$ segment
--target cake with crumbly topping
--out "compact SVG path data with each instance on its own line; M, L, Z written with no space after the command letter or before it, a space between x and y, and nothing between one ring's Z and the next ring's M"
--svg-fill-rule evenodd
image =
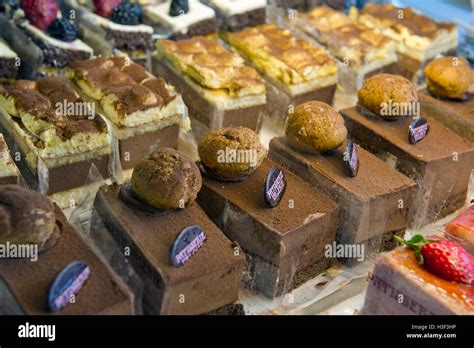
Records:
M87 99L95 102L106 118L114 128L114 132L118 138L122 168L127 169L132 168L140 159L155 148L164 146L176 148L181 118L185 107L180 96L171 85L167 84L162 78L156 77L147 72L143 66L133 62L127 57L103 57L92 60L75 62L70 65L67 75Z
M370 3L358 12L353 8L351 15L355 20L371 28L378 29L387 37L397 42L399 59L396 68L396 72L408 78L415 84L421 84L423 80L422 68L429 61L441 54L454 53L458 44L458 37L456 25L453 23L442 22L438 23L427 17L419 14L409 7L403 8L396 7L391 4L374 4Z
M266 105L266 91L264 83L255 69L244 64L244 60L238 55L223 47L215 37L198 36L190 39L177 41L161 40L157 42L158 56L154 62L156 73L164 76L176 86L182 94L189 111L193 124L193 129L202 134L198 130L202 129L206 131L224 126L243 126L259 131Z
M0 185L7 184L18 184L20 176L19 177L19 172L12 158L8 147L6 143L2 134L0 132Z
M94 108L83 99L66 80L56 77L46 77L35 81L19 80L10 85L0 87L0 122L8 142L15 145L21 154L21 160L19 164L23 176L31 186L40 189L50 195L55 193L77 189L85 184L91 167L93 163L104 178L108 176L107 169L110 151L107 128L103 119L95 113Z
M267 101L271 115L277 114L283 118L286 116L289 105L296 105L305 101L314 100L322 101L331 104L337 81L337 69L336 60L330 57L325 50L312 44L308 41L296 38L289 30L283 29L273 24L266 24L250 28L237 33L224 33L224 39L253 66L261 73L268 82L267 95Z

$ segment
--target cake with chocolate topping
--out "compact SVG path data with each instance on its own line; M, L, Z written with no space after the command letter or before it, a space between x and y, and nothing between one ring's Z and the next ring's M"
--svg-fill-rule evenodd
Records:
M272 298L282 295L302 284L331 266L334 259L324 255L325 246L334 243L337 225L336 219L338 211L336 204L286 169L283 169L279 162L265 157L266 153L259 141L258 136L248 129L242 128L223 128L211 132L200 141L198 149L201 160L200 164L203 174L203 187L198 196L198 201L205 211L230 239L238 243L243 249L247 257L247 277L245 281L246 286Z
M264 76L267 82L267 104L270 115L280 121L284 121L286 117L288 108L306 101L313 100L323 101L331 104L336 87L337 79L337 67L336 62L325 50L314 45L308 41L299 39L292 35L290 31L280 28L273 24L265 24L255 27L249 28L237 33L228 33L224 35L224 39L253 66Z
M216 12L219 18L221 31L229 31L233 32L242 30L246 27L254 26L265 23L266 19L266 0L201 0L206 4L213 8Z
M96 0L92 1L76 0L66 0L62 2L62 11L66 14L73 10L76 14L79 29L84 40L92 47L97 55L109 56L118 52L128 56L134 61L149 67L150 63L150 53L153 43L152 36L154 31L152 27L143 23L143 11L142 6L138 3L125 0Z
M189 111L193 130L198 139L205 133L215 128L231 126L245 126L256 131L260 129L266 109L266 90L264 84L256 70L245 65L241 57L223 47L215 37L208 37L198 36L190 39L177 41L161 40L157 41L157 56L154 62L154 70L156 74L166 77L182 94Z
M375 28L379 30L387 37L395 41L398 46L398 62L394 66L392 72L407 77L410 81L416 85L422 85L424 79L422 70L426 64L440 54L449 54L454 53L458 44L458 37L456 25L453 23L448 23L444 22L438 23L427 17L419 14L409 7L401 8L396 7L391 4L378 4L370 3L358 12L354 7L351 13L351 17L356 21L361 23L371 28Z
M164 2L144 7L144 15L147 22L154 26L158 34L174 40L188 39L194 36L201 35L206 35L216 33L218 29L218 23L215 11L210 7L196 0L168 0Z
M144 311L153 314L202 314L212 312L224 314L242 313L242 306L234 303L237 299L244 263L244 256L239 247L228 240L206 215L200 206L194 201L202 183L201 175L195 163L176 150L168 148L160 148L138 163L135 168L130 183L102 187L98 193L94 205L101 218L120 247L130 247L130 261L144 283Z
M420 91L419 95L422 111L434 118L445 126L466 139L474 143L474 100L473 96L474 90L474 71L469 64L464 58L456 57L443 57L432 61L427 65L424 71L428 88Z
M357 107L341 110L350 134L364 147L389 163L397 169L417 182L418 188L411 216L411 223L417 227L450 214L464 205L466 198L469 180L474 164L474 146L451 131L420 110L414 88L408 80L388 74L381 74L369 78L359 92L359 101Z
M343 244L359 244L364 245L366 257L394 247L392 240L393 235L403 236L407 227L408 215L415 183L393 169L370 153L346 139L348 133L341 116L327 104L312 101L298 106L288 115L286 137L274 138L270 143L270 155L290 170L319 189L322 193L333 199L340 207L340 214L336 217L338 229L337 242Z
M0 314L18 314L41 315L51 314L62 315L130 315L135 313L134 296L123 282L91 247L87 241L67 221L60 209L46 197L39 193L23 188L18 185L0 185L0 243L5 254L0 261L0 278L7 288L7 293L12 293L11 297L5 296L0 299ZM64 307L53 310L48 305L51 299L56 299L55 280L64 279L64 270L71 269L69 265L77 260L86 266L89 273L82 287L72 292L59 293L59 295L74 294L76 301L63 303ZM29 250L29 255L17 253L20 247L22 251ZM19 313L12 310L19 307Z
M68 82L58 77L46 77L35 81L19 80L12 84L0 88L0 124L8 144L12 150L18 151L21 156L18 165L26 182L32 187L50 195L62 206L69 205L71 199L78 200L87 190L85 186L92 164L104 178L108 178L108 163L111 150L108 138L108 132L105 121L96 113L93 105L85 101Z
M15 79L18 73L19 68L18 63L18 55L8 46L4 40L0 39L0 81L12 79Z
M19 9L9 11L0 17L0 25L4 38L27 66L22 67L22 77L31 79L37 75L59 75L58 69L63 68L74 60L91 58L93 54L93 49L78 38L78 30L73 20L67 17L61 17L57 0L25 0L20 3Z
M70 79L81 91L88 100L94 101L99 109L109 121L119 142L120 162L124 169L131 169L143 156L157 148L165 146L176 148L182 115L185 108L180 95L175 91L174 87L168 84L161 77L155 77L146 71L144 67L131 61L128 57L103 57L87 61L77 61L70 65L67 75Z
M362 314L379 315L472 315L474 311L474 263L472 257L457 243L437 238L427 241L419 234L409 241L405 241L412 247L401 248L385 255L376 263L375 268L369 276L369 283Z
M0 132L0 185L7 184L19 184L20 179L20 175L18 169L15 164L12 158L8 147L4 139L2 134Z

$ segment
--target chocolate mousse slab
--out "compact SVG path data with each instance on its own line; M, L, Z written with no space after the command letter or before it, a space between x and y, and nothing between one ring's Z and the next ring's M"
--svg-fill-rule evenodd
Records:
M336 235L338 207L335 203L321 194L289 171L282 169L287 182L286 190L280 203L274 208L269 208L264 201L264 184L268 173L272 167L282 168L280 164L270 159L265 159L255 172L242 182L221 182L203 176L203 188L198 195L198 202L229 239L238 243L247 254L247 267L255 287L258 291L271 298L279 296L300 285L330 267L334 259L325 255L325 246L333 243Z
M144 310L150 313L182 315L201 314L214 311L232 303L237 300L244 263L244 256L238 247L229 241L206 215L200 206L195 203L183 210L166 212L161 215L152 215L125 203L119 196L120 186L115 185L100 188L94 206L112 235L120 246L130 248L130 260L137 273L144 282ZM179 233L185 228L196 224L203 229L206 236L204 244L189 261L180 267L174 267L170 261L171 248Z
M69 264L74 261L82 261L90 267L91 274L75 297L75 303L70 303L65 307L54 314L59 315L131 315L135 313L134 302L134 296L125 284L91 247L68 222L60 209L56 206L55 211L58 227L60 231L60 237L56 244L48 250L38 255L37 262L30 259L0 259L0 277L14 295L17 302L25 314L36 315L42 315L51 314L47 307L49 289L57 275ZM0 307L4 306L0 302Z
M213 8L216 12L219 19L221 31L230 31L232 32L239 31L247 27L258 25L266 22L266 0L224 0L226 1L218 0L203 0L203 2Z
M198 139L206 132L217 128L243 126L258 132L260 128L266 109L266 92L265 87L256 70L245 65L243 59L236 54L223 47L215 37L198 36L191 39L177 41L161 40L157 41L158 54L154 59L154 72L172 83L181 93L188 109L192 124L192 129Z
M452 100L444 98L440 98L433 95L426 89L425 89L418 92L422 112L432 117L445 126L462 137L474 143L474 96L470 95L468 100Z
M405 117L397 121L385 121L379 118L362 115L357 108L353 107L340 111L346 123L349 133L356 139L359 144L386 161L394 163L395 168L416 181L418 188L410 219L410 224L418 227L447 215L462 207L466 199L468 185L471 172L474 167L474 145L463 139L432 118L422 114L428 121L430 129L425 138L415 145L410 144L408 138L408 130L413 117Z
M403 236L407 226L409 209L416 184L367 151L358 146L357 150L359 161L359 168L357 176L351 177L348 172L344 158L345 147L341 146L333 155L324 155L304 153L291 148L284 137L273 139L270 143L270 153L271 157L279 160L293 172L316 187L324 194L332 198L340 207L337 238L339 243L344 244L365 243L368 248L367 253L384 251L393 248L396 244L391 240L394 235Z

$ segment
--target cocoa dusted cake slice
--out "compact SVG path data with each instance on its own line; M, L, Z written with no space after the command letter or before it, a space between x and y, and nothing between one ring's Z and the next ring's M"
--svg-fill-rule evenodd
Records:
M308 41L298 39L288 30L280 28L273 24L265 24L251 28L247 28L241 32L224 34L224 39L253 66L263 75L268 82L267 87L267 104L270 115L282 121L286 118L288 108L292 105L296 105L309 100L319 100L331 104L337 83L337 69L336 60L330 57L325 50L312 44Z
M196 0L168 0L164 2L144 7L144 13L145 19L150 25L154 26L158 34L174 40L188 39L194 36L201 35L206 35L216 33L218 29L218 23L215 11L210 7Z
M362 314L378 315L474 315L474 265L473 258L458 243L434 237L428 241L420 235L416 235L409 241L405 241L410 247L397 249L385 255L377 262L373 271L369 276L369 283Z
M200 206L194 202L202 183L201 176L195 163L177 151L169 148L161 148L139 162L134 169L131 182L122 185L104 186L98 193L94 205L103 221L121 248L129 248L131 263L144 283L144 311L152 314L187 315L214 312L222 314L243 314L242 305L232 304L237 300L244 263L244 254L236 244L231 243L206 215Z
M0 81L15 79L17 76L19 68L19 58L17 54L9 47L3 39L0 39Z
M469 64L464 58L452 57L443 57L432 61L427 65L424 71L428 88L418 92L422 111L456 133L468 140L474 143L474 100L472 86L474 86L474 70L471 69Z
M72 18L66 17L61 17L57 0L22 0L17 7L11 8L0 17L0 24L4 38L21 58L21 64L25 63L25 68L22 67L22 77L32 78L38 76L60 75L60 69L66 66L74 60L91 58L93 54L93 49L78 38L78 30Z
M291 22L291 25L307 35L325 48L341 62L339 81L346 92L354 94L361 85L364 78L373 74L388 71L397 60L396 43L375 29L353 21L343 13L326 6L320 6L306 13L297 14Z
M86 182L93 164L104 178L108 178L108 166L111 149L109 142L109 134L105 121L97 114L93 103L86 102L66 80L56 77L45 77L35 81L19 80L12 84L0 88L0 125L11 150L16 151L21 155L17 163L22 174L29 186L49 195L63 208L70 205L73 201L78 202L87 192Z
M130 315L135 313L134 296L125 284L95 251L88 241L71 226L59 208L40 193L28 190L17 185L0 185L0 221L4 222L0 235L0 241L2 256L0 260L0 277L14 297L14 303L9 302L5 296L0 299L0 313L5 314L18 314L9 310L19 306L21 313L31 315Z
M181 97L172 86L168 84L160 77L155 77L146 71L144 67L131 61L128 57L102 57L87 61L77 61L70 65L67 75L84 95L95 102L111 125L117 138L120 152L120 162L123 168L128 170L134 167L143 156L160 147L177 147L180 126L185 107ZM188 123L182 126L189 127Z
M394 247L392 239L394 235L403 236L407 227L408 215L415 186L415 183L386 164L367 151L346 139L347 132L342 117L328 105L320 102L308 102L298 106L289 114L285 137L275 138L270 142L270 156L282 163L293 172L333 199L340 207L337 238L338 243L348 245L359 244L364 245L366 257Z
M18 169L15 164L12 158L9 150L7 144L6 144L2 134L0 132L0 185L9 184L19 184L20 179L20 175Z
M84 40L92 47L97 55L109 56L118 52L122 54L126 55L136 62L149 67L150 59L150 54L153 44L152 36L154 31L152 27L143 23L143 9L140 3L126 0L95 0L91 1L77 0L66 0L62 2L63 13L67 14L73 11L76 15L79 29Z
M456 25L452 23L443 22L439 23L423 15L418 14L409 7L401 8L396 7L391 4L375 4L371 3L364 7L359 14L355 8L351 11L351 17L355 20L371 28L375 28L383 33L387 37L395 41L398 46L398 61L394 66L392 72L404 76L416 85L422 85L424 80L422 71L427 62L442 54L451 54L455 53L458 43L458 35Z
M445 216L462 207L466 199L469 180L474 164L474 145L455 134L428 115L420 114L417 93L411 82L401 76L386 74L380 74L367 79L359 93L359 102L357 107L341 110L350 134L364 147L386 161L391 163L395 168L416 181L418 186L411 222L415 226L420 226Z
M198 139L209 130L225 126L244 126L257 131L259 130L266 110L266 91L265 86L257 71L245 65L243 58L223 47L215 37L207 37L199 36L191 39L177 41L161 40L157 41L157 48L158 54L154 63L154 69L157 75L163 76L175 86L181 93L188 108L192 123L192 128Z
M325 255L326 247L335 241L338 209L336 204L273 160L265 157L266 151L259 142L258 135L249 129L240 128L223 128L212 131L202 138L198 147L203 175L203 187L198 196L198 202L229 239L238 243L246 253L247 259L246 286L272 298L283 295L324 271L332 265L334 257Z
M246 27L254 26L266 23L266 0L203 0L201 1L213 8L216 12L220 21L220 30L233 32L242 30Z

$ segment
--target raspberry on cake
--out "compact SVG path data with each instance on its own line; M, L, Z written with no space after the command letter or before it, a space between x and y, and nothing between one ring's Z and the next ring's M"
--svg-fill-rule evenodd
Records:
M13 49L17 52L21 59L23 76L34 78L38 75L59 75L58 69L64 67L73 61L79 59L87 59L93 56L93 49L78 38L75 23L67 17L60 18L59 6L55 0L29 0L21 2L21 8L0 17L0 24L3 36Z
M454 53L458 44L458 35L455 23L438 23L427 17L416 13L410 7L398 8L390 4L377 4L369 3L358 13L354 7L350 16L357 21L371 28L375 28L379 30L387 37L395 41L398 46L398 61L394 68L393 72L406 77L416 85L422 84L424 80L422 70L426 63L441 54L447 54Z
M8 46L4 40L0 38L0 82L7 80L15 79L17 75L19 70L18 59L18 55Z
M326 48L338 59L343 63L344 67L340 72L344 72L340 80L343 84L344 89L348 91L356 90L361 84L362 79L368 74L372 74L376 72L381 72L387 69L397 61L396 48L396 43L376 30L359 23L355 23L343 13L326 6L315 7L311 12L298 14L293 22L294 26Z
M255 27L249 28L237 33L224 33L224 39L262 74L268 82L267 91L267 103L270 116L282 120L286 118L288 107L292 105L296 105L309 100L318 100L331 104L336 87L337 79L337 67L335 59L331 58L325 50L316 46L305 40L301 40L292 35L290 31L280 28L273 24L266 24Z
M157 56L154 60L154 70L158 75L163 76L179 89L188 108L192 123L192 127L198 139L209 130L225 126L244 126L258 131L261 125L266 106L266 90L264 84L256 70L245 65L241 57L223 47L215 37L207 37L200 36L189 39L177 41L161 40L157 41Z
M215 12L213 9L196 0L167 0L165 2L144 7L144 15L147 22L156 27L157 33L164 35L169 38L175 40L188 39L194 36L201 35L206 35L216 33L218 28L218 24Z
M91 45L97 55L108 56L115 54L118 51L128 56L133 60L143 65L149 65L149 55L152 48L152 39L153 29L150 25L143 24L143 10L141 4L125 0L120 1L112 0L95 0L92 2L86 2L78 0L65 0L63 3L63 10L65 14L74 9L76 14L79 28L85 41Z
M6 143L2 134L0 132L0 185L7 184L19 184L20 179L20 175L18 169L15 164L12 158L8 147Z
M226 238L195 201L202 184L200 172L194 161L174 149L160 148L141 160L134 169L131 182L120 185L104 186L98 192L94 205L98 218L102 220L110 233L121 247L129 247L133 256L129 260L144 283L144 309L146 313L166 315L192 315L209 313L232 314L237 312L242 313L242 305L234 304L238 296L245 258L239 247Z
M16 251L14 257L3 256L0 262L0 272L2 280L14 296L13 305L6 296L0 297L0 306L2 315L49 315L53 314L60 315L135 315L135 296L123 281L91 246L91 241L71 225L57 205L40 193L23 188L19 185L0 185L0 243L7 251L11 248L33 249L29 256L18 255ZM68 278L65 286L58 289L52 286L65 269L78 260L88 268L89 273L87 279L79 289L75 286L75 301L65 301L61 307L54 309L48 305L55 295L69 296L64 290L70 286L74 279ZM53 290L60 290L57 295ZM69 277L75 275L68 272Z
M259 25L266 23L266 0L203 0L203 2L215 10L220 20L220 31L229 31L233 32L242 30L246 27Z
M69 83L57 77L46 77L35 81L19 80L13 84L0 88L0 124L7 141L11 147L15 145L21 155L19 165L22 175L29 185L50 195L63 207L68 206L72 198L78 201L87 190L87 187L82 187L86 183L90 168L94 164L104 178L108 178L108 165L110 149L105 121L90 108ZM64 106L74 106L69 108Z
M171 85L167 84L162 78L157 78L147 72L143 66L133 62L127 57L116 57L106 58L102 57L92 60L75 62L70 65L67 75L74 84L79 87L83 94L96 103L113 127L115 134L118 138L120 154L120 161L124 169L131 169L145 155L155 148L164 146L177 148L178 134L185 107L180 96ZM184 128L189 125L183 124Z

